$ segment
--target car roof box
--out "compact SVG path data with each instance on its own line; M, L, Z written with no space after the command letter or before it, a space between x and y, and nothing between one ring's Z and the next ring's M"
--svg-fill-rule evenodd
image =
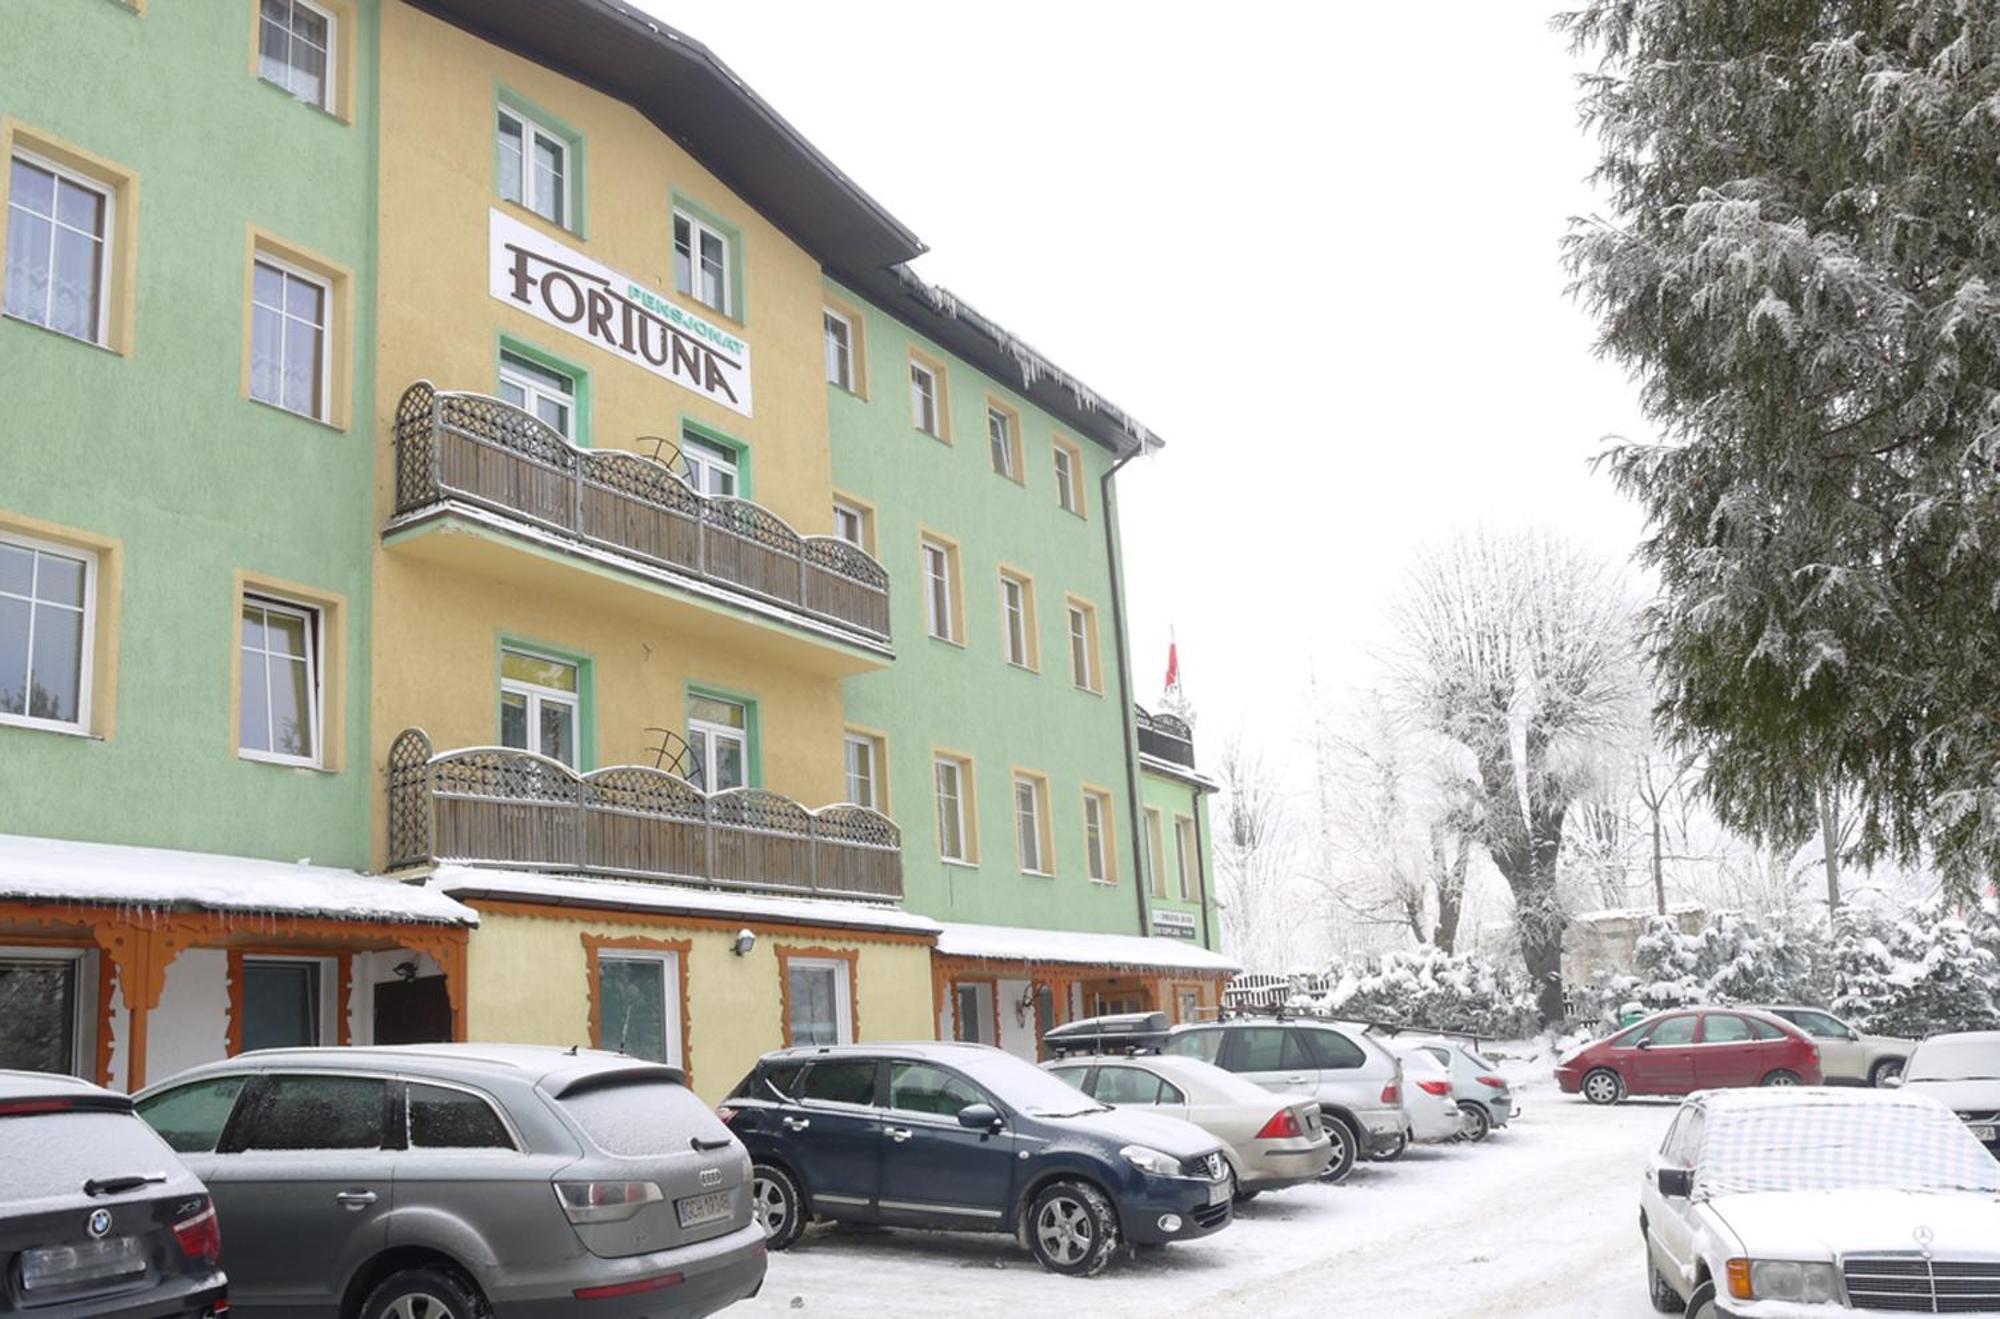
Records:
M1130 1053L1158 1051L1169 1033L1169 1024L1165 1012L1151 1012L1103 1016L1075 1021L1051 1029L1043 1035L1044 1042L1053 1053L1060 1055L1087 1053Z

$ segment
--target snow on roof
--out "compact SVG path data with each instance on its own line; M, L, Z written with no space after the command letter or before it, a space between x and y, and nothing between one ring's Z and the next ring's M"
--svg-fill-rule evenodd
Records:
M0 834L0 897L133 908L196 909L410 923L477 924L477 914L441 893L337 868L229 855Z
M1057 962L1086 965L1201 971L1207 973L1233 974L1242 968L1233 960L1194 944L1175 939L946 922L937 944L939 954L996 961Z
M1641 919L1661 914L1652 905L1575 913L1569 918L1572 923L1591 923L1618 920ZM1705 908L1699 902L1681 902L1668 905L1667 914L1671 916L1705 914Z
M437 866L425 883L430 890L470 899L482 896L586 907L673 912L689 915L904 932L917 935L935 935L941 927L936 921L890 905L815 898L795 898L713 890L668 883L446 864Z

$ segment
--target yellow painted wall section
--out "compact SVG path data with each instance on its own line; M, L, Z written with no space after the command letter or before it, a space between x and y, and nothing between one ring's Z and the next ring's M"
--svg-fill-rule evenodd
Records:
M826 931L788 931L782 926L750 926L759 936L754 950L740 958L730 950L734 931L676 926L672 918L580 917L569 911L545 916L484 909L468 948L468 1039L564 1045L590 1043L588 958L582 936L690 941L687 1058L693 1089L707 1103L719 1102L764 1053L784 1046L778 944L857 952L856 1028L862 1041L934 1039L930 948L927 944L844 939Z

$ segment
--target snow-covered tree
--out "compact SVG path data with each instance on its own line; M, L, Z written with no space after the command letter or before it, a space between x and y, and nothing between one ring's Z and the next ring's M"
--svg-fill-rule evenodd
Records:
M1298 850L1277 779L1259 753L1232 736L1223 746L1218 765L1220 823L1214 849L1219 882L1219 902L1227 949L1250 970L1288 970L1293 945L1289 931L1295 919L1290 883L1295 871Z
M1963 896L2000 870L2000 314L2000 14L1989 0L1839 0L1762 4L1736 0L1591 0L1556 21L1599 65L1581 81L1581 111L1602 144L1597 175L1611 214L1573 223L1566 254L1578 291L1600 321L1599 350L1633 371L1662 440L1613 449L1610 470L1650 518L1642 552L1663 590L1649 621L1662 718L1678 750L1700 754L1706 795L1724 821L1775 848L1796 846L1820 831L1820 791L1831 781L1849 790L1855 829L1849 860L1932 858Z
M1329 971L1331 991L1303 1005L1348 1018L1467 1032L1490 1037L1515 1037L1532 1032L1539 1019L1537 997L1521 972L1480 957L1450 954L1432 946L1408 950L1393 950L1359 962L1337 963Z

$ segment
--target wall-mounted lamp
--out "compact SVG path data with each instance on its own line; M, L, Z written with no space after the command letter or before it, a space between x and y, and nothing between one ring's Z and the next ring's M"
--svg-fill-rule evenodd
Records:
M1045 987L1039 982L1030 981L1015 1006L1017 1025L1024 1027L1028 1024L1030 1014L1036 1011L1038 993Z
M418 967L415 962L406 960L395 964L392 968L393 972L404 982L412 982L418 974Z
M747 927L739 931L732 944L732 952L739 957L745 956L754 949L756 942L756 934Z

